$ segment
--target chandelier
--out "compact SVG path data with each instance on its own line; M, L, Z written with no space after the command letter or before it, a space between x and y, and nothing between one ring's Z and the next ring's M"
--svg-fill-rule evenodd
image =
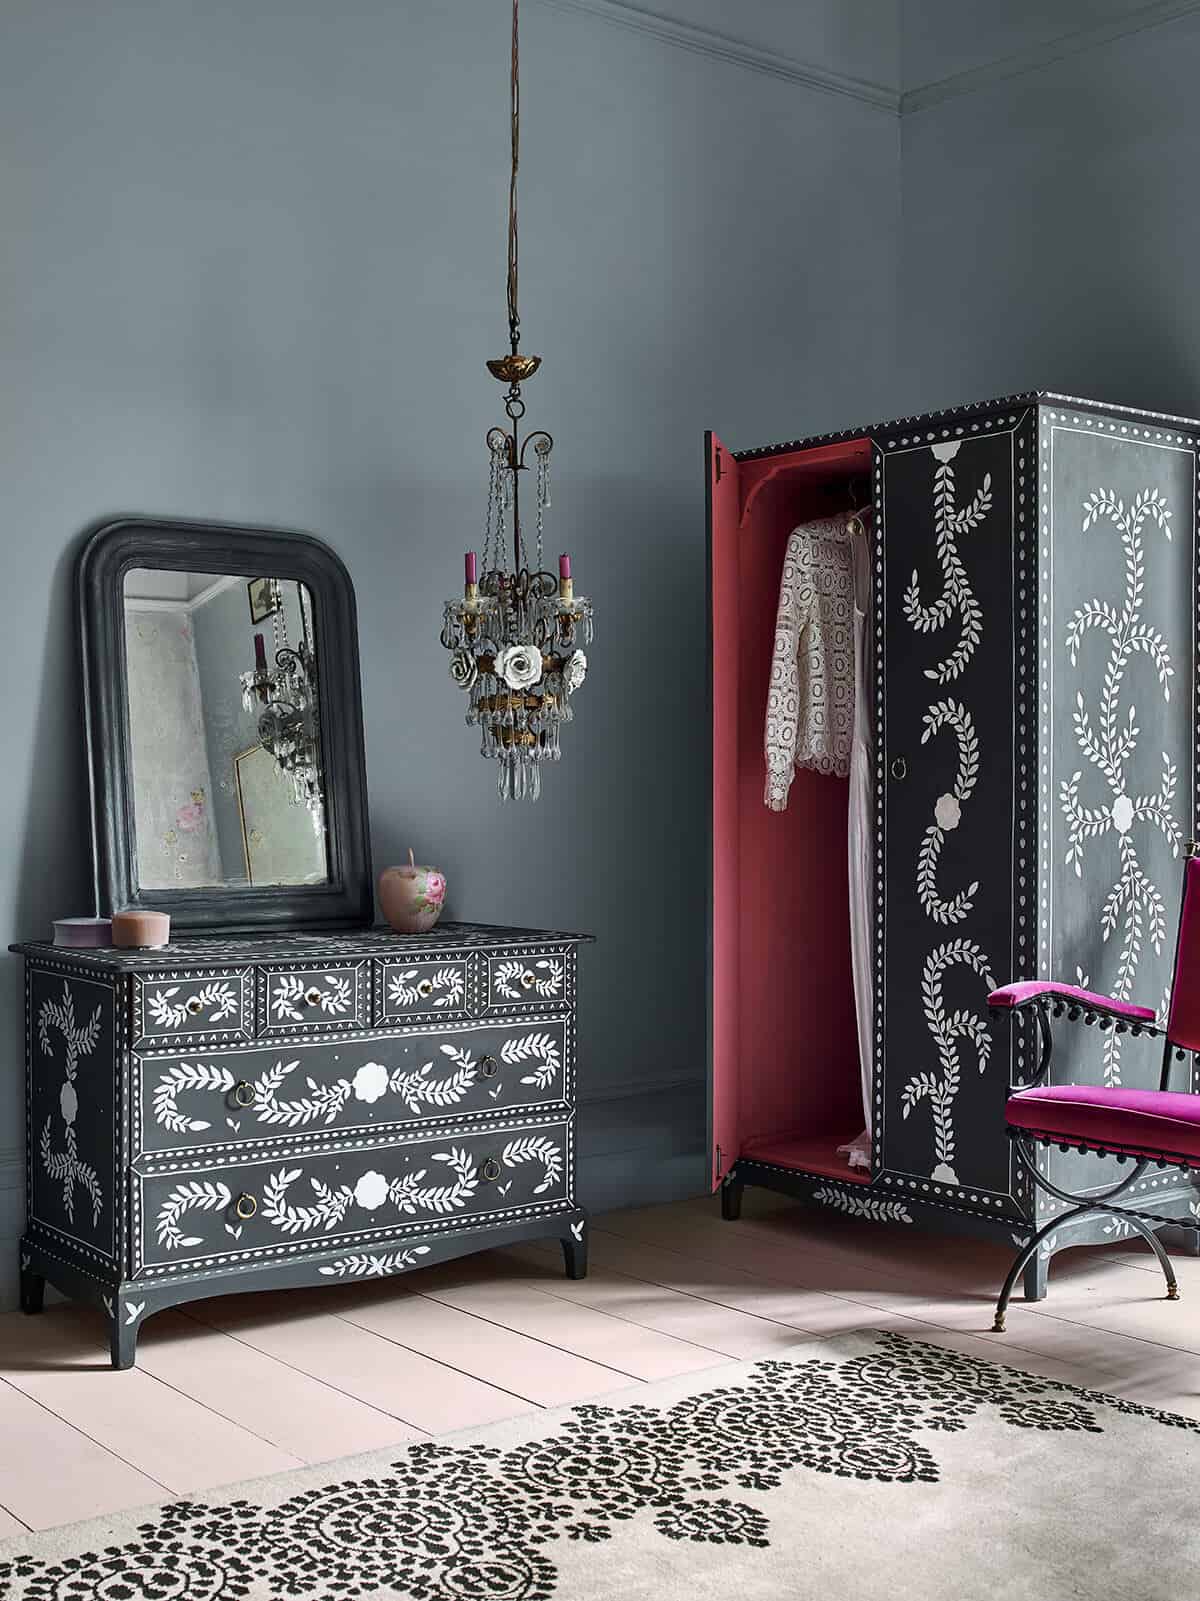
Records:
M467 723L481 729L481 755L498 761L497 786L500 799L539 798L542 763L560 760L559 727L573 718L571 699L587 675L586 645L593 639L591 602L574 593L570 557L559 556L557 576L544 570L544 515L550 508L551 434L541 430L520 434L526 408L520 388L539 369L542 358L519 353L517 179L519 160L519 61L518 0L513 0L510 91L511 167L509 190L507 298L511 353L486 363L493 376L506 386L504 406L509 426L492 428L487 435L489 481L482 553L466 552L463 596L446 602L441 642L451 652L450 676L468 695ZM521 515L521 474L534 471L535 534L531 553Z
M250 713L261 707L257 729L260 741L292 785L292 802L308 808L316 830L323 828L323 787L321 774L316 661L309 630L305 586L297 585L302 637L294 648L289 640L286 616L278 580L270 579L274 656L274 666L269 666L263 633L254 634L255 668L240 675L243 708Z

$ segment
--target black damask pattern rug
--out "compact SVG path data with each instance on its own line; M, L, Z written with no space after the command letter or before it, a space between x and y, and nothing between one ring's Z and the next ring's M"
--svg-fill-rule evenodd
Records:
M896 1336L881 1334L804 1344L791 1359L732 1365L641 1389L629 1404L584 1406L255 1483L238 1490L0 1544L0 1601L326 1601L375 1597L419 1601L580 1601L585 1598L820 1597L954 1598L1177 1597L1195 1592L1200 1543L1189 1479L1200 1465L1200 1423Z

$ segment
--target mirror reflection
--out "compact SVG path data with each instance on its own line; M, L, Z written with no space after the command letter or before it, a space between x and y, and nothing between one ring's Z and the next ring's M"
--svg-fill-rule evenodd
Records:
M130 731L139 888L160 889L317 884L328 881L328 870L312 595L298 581L135 568L126 575L124 589Z

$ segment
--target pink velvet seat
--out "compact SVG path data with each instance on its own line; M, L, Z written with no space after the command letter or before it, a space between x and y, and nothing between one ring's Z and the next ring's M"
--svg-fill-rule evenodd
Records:
M1088 1085L1061 1085L1028 1089L1013 1095L1006 1104L1008 1125L1051 1140L1097 1150L1151 1158L1200 1167L1200 1096L1182 1092L1112 1088Z
M1081 988L1054 981L1021 981L1002 986L988 995L988 1006L997 1009L1013 1009L1045 996L1061 1000L1068 1005L1074 1004L1133 1022L1155 1024L1154 1010L1122 1001Z

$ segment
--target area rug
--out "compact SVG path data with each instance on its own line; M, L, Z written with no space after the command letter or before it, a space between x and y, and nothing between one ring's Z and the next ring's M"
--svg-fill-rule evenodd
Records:
M1196 1594L1200 1541L1194 1486L1200 1462L1200 1423L885 1333L800 1344L783 1360L730 1364L590 1404L237 1486L219 1493L0 1543L0 1598L27 1601L342 1601L346 1598L401 1598L405 1601L695 1601L699 1598L919 1598L924 1601L1158 1600Z

